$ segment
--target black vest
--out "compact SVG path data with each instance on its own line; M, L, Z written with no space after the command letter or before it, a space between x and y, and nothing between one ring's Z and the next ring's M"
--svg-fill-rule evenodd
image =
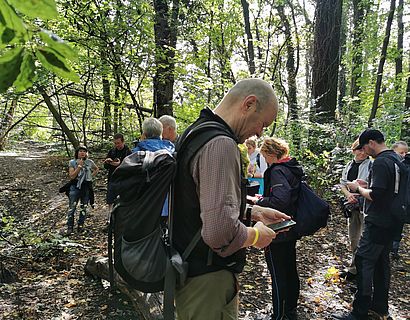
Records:
M237 142L237 138L227 124L220 117L216 115L209 109L203 109L197 121L188 128L180 138L177 143L177 172L175 180L175 191L173 227L173 243L175 247L179 252L183 252L194 236L202 226L202 222L200 218L200 206L195 184L190 171L192 159L198 150L214 137L222 135L230 137ZM224 269L237 273L241 272L245 264L246 251L242 249L230 256L223 258L214 253L204 242L202 237L187 260L189 265L188 276L192 277ZM216 122L221 126L203 132L187 142L183 143L190 131L208 121ZM246 200L246 186L241 185L241 189L242 199L240 217L243 217Z

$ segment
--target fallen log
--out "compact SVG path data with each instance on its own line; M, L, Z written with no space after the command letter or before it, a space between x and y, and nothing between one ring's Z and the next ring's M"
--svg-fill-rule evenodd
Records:
M114 271L115 286L123 293L128 296L132 303L136 314L136 319L147 320L158 320L163 319L162 312L162 303L163 297L162 293L146 293L130 288L120 276ZM109 271L108 258L104 257L98 257L94 256L89 258L86 263L85 268L86 274L95 277L109 281Z

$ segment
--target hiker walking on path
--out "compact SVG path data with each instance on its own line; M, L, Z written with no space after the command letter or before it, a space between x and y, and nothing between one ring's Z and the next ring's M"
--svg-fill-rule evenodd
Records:
M111 213L114 202L117 196L113 190L110 183L111 177L115 169L119 166L126 156L130 155L131 151L124 141L124 136L120 133L116 133L113 138L113 142L114 146L107 154L106 158L104 161L104 168L108 170L107 190L106 201L109 207L108 209L107 222L109 222L110 213Z
M181 137L181 142L194 129L207 122L218 123L218 129L209 129L218 131L190 158L189 164L184 162L189 156L189 148L199 143L195 138L188 142L185 149L178 154L177 174L175 179L175 201L173 225L173 243L179 252L183 252L200 229L201 238L187 259L188 265L188 278L183 286L177 289L175 298L178 320L225 319L238 319L238 285L237 274L243 271L246 255L245 248L252 246L262 248L267 246L277 234L265 225L290 219L290 217L276 210L255 205L246 207L246 198L245 177L241 177L240 152L237 144L242 143L251 136L261 136L264 128L269 126L277 116L278 102L270 84L260 79L246 79L239 82L228 92L214 111L207 108L202 110L197 121L187 129ZM248 227L239 219L247 215L257 222L253 227ZM202 139L204 135L197 135Z
M67 223L67 235L69 235L73 232L74 222L74 217L78 201L80 201L80 209L77 227L77 231L80 232L83 230L87 211L87 207L90 199L90 190L92 187L92 183L93 177L98 173L99 169L92 160L88 159L88 149L84 146L80 146L75 152L75 159L69 160L69 178L74 181L70 187L69 196L69 207Z
M348 219L348 235L350 243L350 249L352 253L352 257L351 262L346 271L343 271L340 275L341 278L345 278L346 280L351 281L355 278L357 273L355 263L355 255L360 238L363 230L364 222L364 198L361 196L350 191L346 183L359 179L368 182L368 177L372 162L364 151L359 145L358 139L352 143L351 149L354 157L345 167L342 173L342 176L340 180L340 188L345 198L344 206L346 207L345 211L349 212L350 216Z

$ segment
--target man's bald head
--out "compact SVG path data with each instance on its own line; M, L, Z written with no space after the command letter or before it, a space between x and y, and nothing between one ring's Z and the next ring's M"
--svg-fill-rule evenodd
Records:
M278 110L278 103L272 87L268 82L258 79L244 79L235 84L222 100L214 112L226 122L237 136L240 143L244 142L248 138L255 135L260 137L263 133L263 129L269 126L276 118Z
M257 99L257 110L260 111L273 103L276 109L278 108L278 103L272 87L269 83L263 80L259 79L250 78L238 81L229 91L223 99L222 103L227 103L227 105L235 105L239 101L241 101L248 96L254 95Z

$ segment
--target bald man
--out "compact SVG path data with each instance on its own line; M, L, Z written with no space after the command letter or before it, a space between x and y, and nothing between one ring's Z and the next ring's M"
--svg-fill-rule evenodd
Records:
M260 79L245 79L237 83L225 96L215 110L203 109L197 121L186 130L179 140L183 141L189 132L201 124L211 121L219 123L222 131L207 142L192 156L182 151L178 153L178 165L175 186L174 230L173 243L179 252L184 252L196 233L201 229L201 238L188 258L188 278L184 285L176 291L176 309L179 320L212 319L238 319L238 287L237 276L243 269L245 262L245 248L251 246L262 248L268 245L277 235L265 225L291 219L286 215L273 209L256 206L246 206L246 190L241 184L240 154L237 144L242 143L251 136L261 136L264 128L269 126L275 120L278 109L278 102L270 84ZM246 226L239 217L250 216L256 223L254 227ZM188 147L195 145L194 139L188 143Z

